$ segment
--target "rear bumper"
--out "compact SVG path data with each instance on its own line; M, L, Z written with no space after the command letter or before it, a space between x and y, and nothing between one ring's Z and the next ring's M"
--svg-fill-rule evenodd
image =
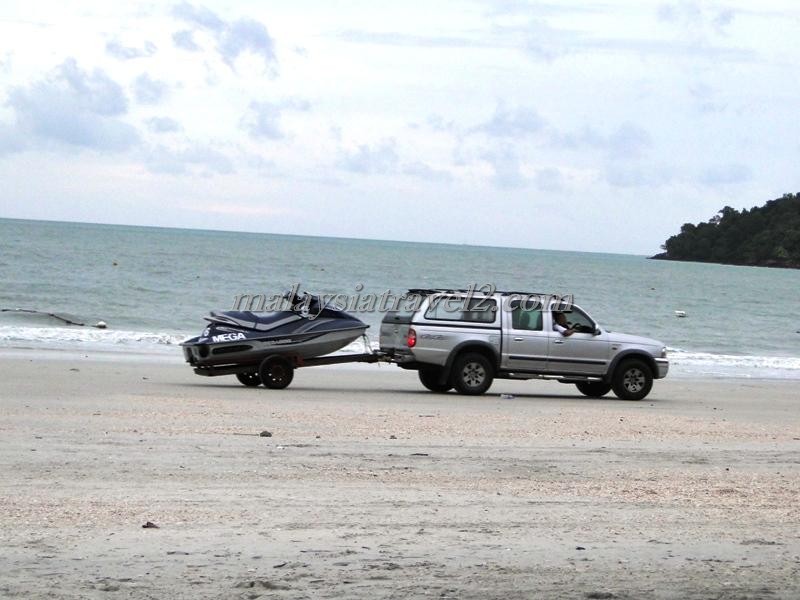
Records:
M657 368L657 372L654 377L657 379L665 378L669 370L669 363L668 359L664 359L656 358L655 361Z

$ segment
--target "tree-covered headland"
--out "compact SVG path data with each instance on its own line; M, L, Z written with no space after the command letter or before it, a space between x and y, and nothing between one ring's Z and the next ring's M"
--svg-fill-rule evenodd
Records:
M724 264L800 268L800 194L786 194L781 198L769 201L763 206L741 211L726 206L707 222L703 222L696 225L689 223L683 225L679 233L669 238L662 246L664 252L653 257L657 259L722 263Z

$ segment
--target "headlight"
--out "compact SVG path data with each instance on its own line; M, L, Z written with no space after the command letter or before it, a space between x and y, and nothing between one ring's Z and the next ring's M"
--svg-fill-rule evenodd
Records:
M668 347L664 346L661 351L661 358L667 358L667 348Z

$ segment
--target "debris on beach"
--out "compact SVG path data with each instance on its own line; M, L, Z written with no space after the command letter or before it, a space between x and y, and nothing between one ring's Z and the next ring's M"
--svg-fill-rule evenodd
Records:
M147 521L146 523L142 525L142 528L159 528L159 526L154 523L150 521Z
M265 430L259 434L260 437L272 437L272 432Z

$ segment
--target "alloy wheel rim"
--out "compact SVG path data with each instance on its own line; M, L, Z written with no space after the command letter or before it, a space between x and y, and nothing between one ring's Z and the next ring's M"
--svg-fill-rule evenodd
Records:
M639 392L645 386L645 379L644 374L639 368L633 368L625 372L623 382L626 389L630 392Z
M464 368L462 373L464 382L471 387L475 387L481 385L485 379L486 375L485 369L479 363L468 363Z

